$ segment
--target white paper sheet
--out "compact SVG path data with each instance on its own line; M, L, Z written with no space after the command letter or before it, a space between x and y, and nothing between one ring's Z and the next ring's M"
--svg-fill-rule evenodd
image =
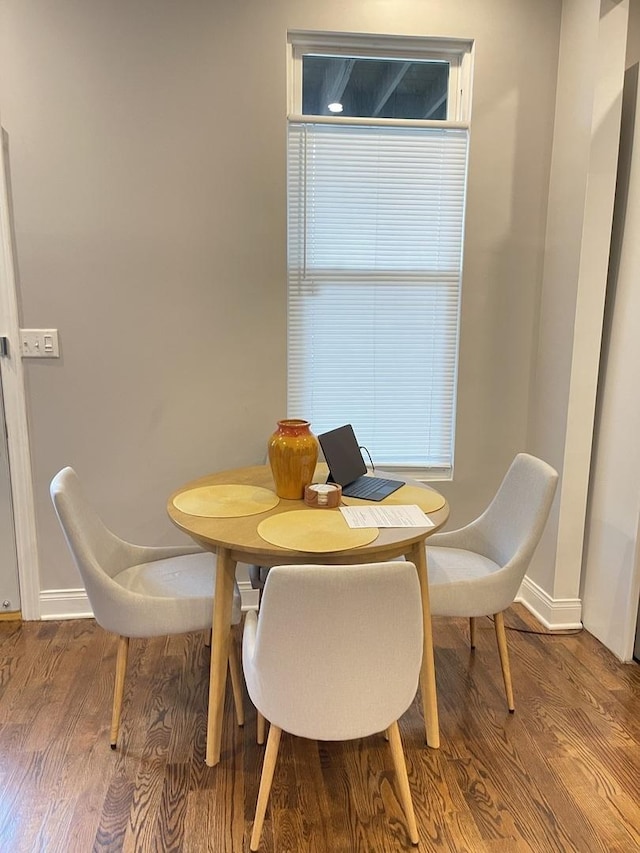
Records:
M381 527L433 527L433 523L420 507L416 505L378 505L376 506L341 506L340 510L350 528Z

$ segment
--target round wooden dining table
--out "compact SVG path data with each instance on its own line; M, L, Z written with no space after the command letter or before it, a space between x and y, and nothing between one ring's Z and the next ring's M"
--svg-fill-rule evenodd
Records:
M236 564L240 562L268 567L286 564L353 564L392 560L402 556L415 564L420 583L424 628L421 686L427 744L436 749L439 745L439 731L425 539L445 523L449 514L448 504L436 491L425 486L440 505L434 512L426 510L433 527L409 527L381 528L372 543L331 551L331 541L326 542L321 552L296 550L267 542L258 531L259 526L266 518L308 508L302 500L280 500L275 506L260 513L228 517L215 517L193 514L177 507L175 501L184 506L184 495L211 486L254 486L276 491L269 466L263 465L229 470L205 476L181 486L168 498L167 511L173 523L203 547L218 555L213 612L206 750L206 765L213 766L220 761L222 722L231 626L231 617ZM379 504L403 502L403 489L412 489L405 503L415 503L415 487L404 486ZM320 465L313 480L322 483L326 478L326 466ZM313 513L334 513L340 509L313 509ZM371 502L349 501L362 504Z

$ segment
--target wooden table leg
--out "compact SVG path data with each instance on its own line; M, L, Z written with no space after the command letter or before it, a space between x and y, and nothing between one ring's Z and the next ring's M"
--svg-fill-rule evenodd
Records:
M439 748L440 744L436 686L433 641L429 592L427 562L424 541L414 545L405 557L416 565L420 585L423 613L423 656L421 672L421 687L427 744L433 748Z
M210 675L206 751L206 765L215 766L220 760L222 727L230 635L232 605L236 565L227 549L218 549L210 661Z

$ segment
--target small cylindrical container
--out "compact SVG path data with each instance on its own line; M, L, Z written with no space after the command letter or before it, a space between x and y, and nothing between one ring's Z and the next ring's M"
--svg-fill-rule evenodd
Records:
M334 508L340 505L342 496L342 489L340 485L336 484L311 484L305 487L304 501L307 506L318 508Z

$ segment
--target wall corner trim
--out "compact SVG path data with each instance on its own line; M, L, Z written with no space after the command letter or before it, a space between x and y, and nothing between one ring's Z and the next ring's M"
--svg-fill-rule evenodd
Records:
M580 598L562 599L554 599L543 589L526 575L517 594L516 601L522 603L548 630L555 631L579 629L583 627L581 619L582 602Z

